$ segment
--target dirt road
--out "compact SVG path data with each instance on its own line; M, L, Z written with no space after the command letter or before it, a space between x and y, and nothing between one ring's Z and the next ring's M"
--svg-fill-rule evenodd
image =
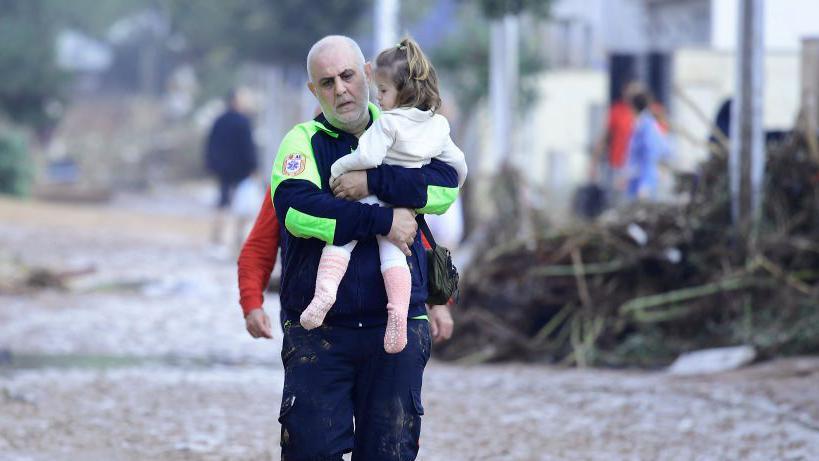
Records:
M56 268L91 268L94 272L71 280L67 290L46 289L0 294L0 461L121 460L278 460L278 409L282 380L278 341L254 341L246 335L238 306L234 262L206 246L207 222L201 213L170 214L151 211L150 200L128 202L127 208L58 206L0 200L0 274L7 280L20 276L20 265ZM799 358L766 363L738 371L709 376L677 377L662 372L561 369L523 364L463 367L433 361L426 371L423 395L425 410L420 460L819 460L819 358ZM271 310L277 305L273 295L267 302Z

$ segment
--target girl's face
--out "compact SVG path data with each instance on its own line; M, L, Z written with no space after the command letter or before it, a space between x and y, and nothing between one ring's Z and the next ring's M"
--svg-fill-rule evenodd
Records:
M390 110L396 107L397 90L392 82L393 81L381 72L376 72L374 78L376 86L376 94L378 103L382 110Z

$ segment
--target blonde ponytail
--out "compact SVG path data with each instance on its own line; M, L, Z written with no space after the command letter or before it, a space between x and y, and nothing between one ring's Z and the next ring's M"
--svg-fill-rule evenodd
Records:
M397 101L399 107L413 107L421 109L434 111L440 108L441 103L436 72L432 64L425 55L416 41L409 37L405 37L395 46L382 51L376 58L376 72L391 78L398 92Z
M421 81L427 80L429 77L431 64L421 50L418 44L413 39L406 37L400 43L400 45L406 48L407 59L409 74L410 78Z

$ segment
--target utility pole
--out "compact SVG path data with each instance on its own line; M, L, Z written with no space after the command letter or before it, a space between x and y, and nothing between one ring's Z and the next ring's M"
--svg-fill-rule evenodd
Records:
M492 19L490 23L490 109L492 120L492 147L493 163L498 166L511 163L514 150L513 141L513 119L516 108L519 73L519 19L517 15L509 13L500 17Z
M498 173L509 173L514 179L514 191L510 191L513 195L510 199L514 201L517 214L518 236L525 241L532 241L533 227L528 200L528 185L525 172L517 155L517 132L515 121L519 83L519 14L509 12L490 20L490 110L492 123L491 150L492 163Z
M507 71L509 63L505 55L507 50L506 44L507 40L506 26L504 16L491 19L490 26L490 53L489 57L490 73L490 107L492 136L491 137L492 142L491 147L492 164L498 167L509 161L508 157L510 153L509 136L511 125L511 96L509 90L511 85L509 84L510 76Z
M762 26L763 0L739 0L739 10L736 75L736 92L733 101L731 127L732 135L729 162L729 175L732 217L735 225L739 226L746 248L753 249L761 217L761 210L765 161L764 136L762 127L763 111L763 30Z
M395 46L398 42L400 4L399 0L376 0L374 6L374 50L373 54L376 55L382 50L391 46Z

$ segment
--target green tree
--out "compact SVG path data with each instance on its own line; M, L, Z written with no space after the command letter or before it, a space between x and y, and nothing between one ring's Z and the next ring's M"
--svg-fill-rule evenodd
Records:
M487 10L485 4L494 3L487 0L482 0L481 9L472 3L464 2L461 7L459 25L447 39L431 53L433 61L442 75L442 80L453 90L462 110L468 113L475 109L476 105L489 94L489 13L496 14L494 9ZM542 71L545 66L545 57L535 37L523 35L521 41L519 74L521 81L518 94L518 107L525 108L538 95L530 77ZM542 17L545 13L539 9L544 7L548 2L537 2L536 17Z
M8 194L22 196L29 194L33 176L33 166L28 151L25 132L11 127L0 125L0 194Z
M57 34L62 27L73 27L99 36L112 21L139 6L139 2L124 0L107 0L103 2L92 0L0 0L0 76L0 113L15 123L39 129L54 123L54 115L48 111L49 104L63 99L67 86L70 82L70 75L59 69L56 62L55 47Z
M151 0L69 0L30 0L44 5L56 19L58 26L75 29L99 40L104 40L111 25L116 21L127 16L144 10L155 3Z
M0 0L0 67L3 77L0 87L0 111L15 122L36 127L45 126L52 122L46 109L50 101L62 99L71 77L57 67L54 46L57 34L63 28L72 28L100 39L105 39L106 32L114 22L132 14L154 10L167 19L168 30L163 31L161 55L191 62L207 80L229 82L241 63L249 60L294 68L303 67L305 57L310 45L325 34L334 33L353 35L360 27L362 18L368 18L372 8L372 0L337 0L311 4L300 0L70 0Z
M547 17L549 12L550 0L480 0L480 4L484 15L488 18L499 18L506 14L520 14L525 12L540 17Z
M169 19L172 33L181 36L185 43L184 55L198 66L202 75L225 79L224 70L234 70L241 62L250 61L279 65L299 71L304 65L309 46L321 37L332 33L352 35L360 28L361 20L368 17L372 7L372 0L337 0L318 3L306 3L300 0L241 0L226 2L219 0L159 0L158 3Z
M54 45L57 27L57 19L50 2L25 0L0 0L0 74L0 112L13 122L36 127L42 127L50 123L46 108L49 102L61 96L67 76L57 68L55 57Z

